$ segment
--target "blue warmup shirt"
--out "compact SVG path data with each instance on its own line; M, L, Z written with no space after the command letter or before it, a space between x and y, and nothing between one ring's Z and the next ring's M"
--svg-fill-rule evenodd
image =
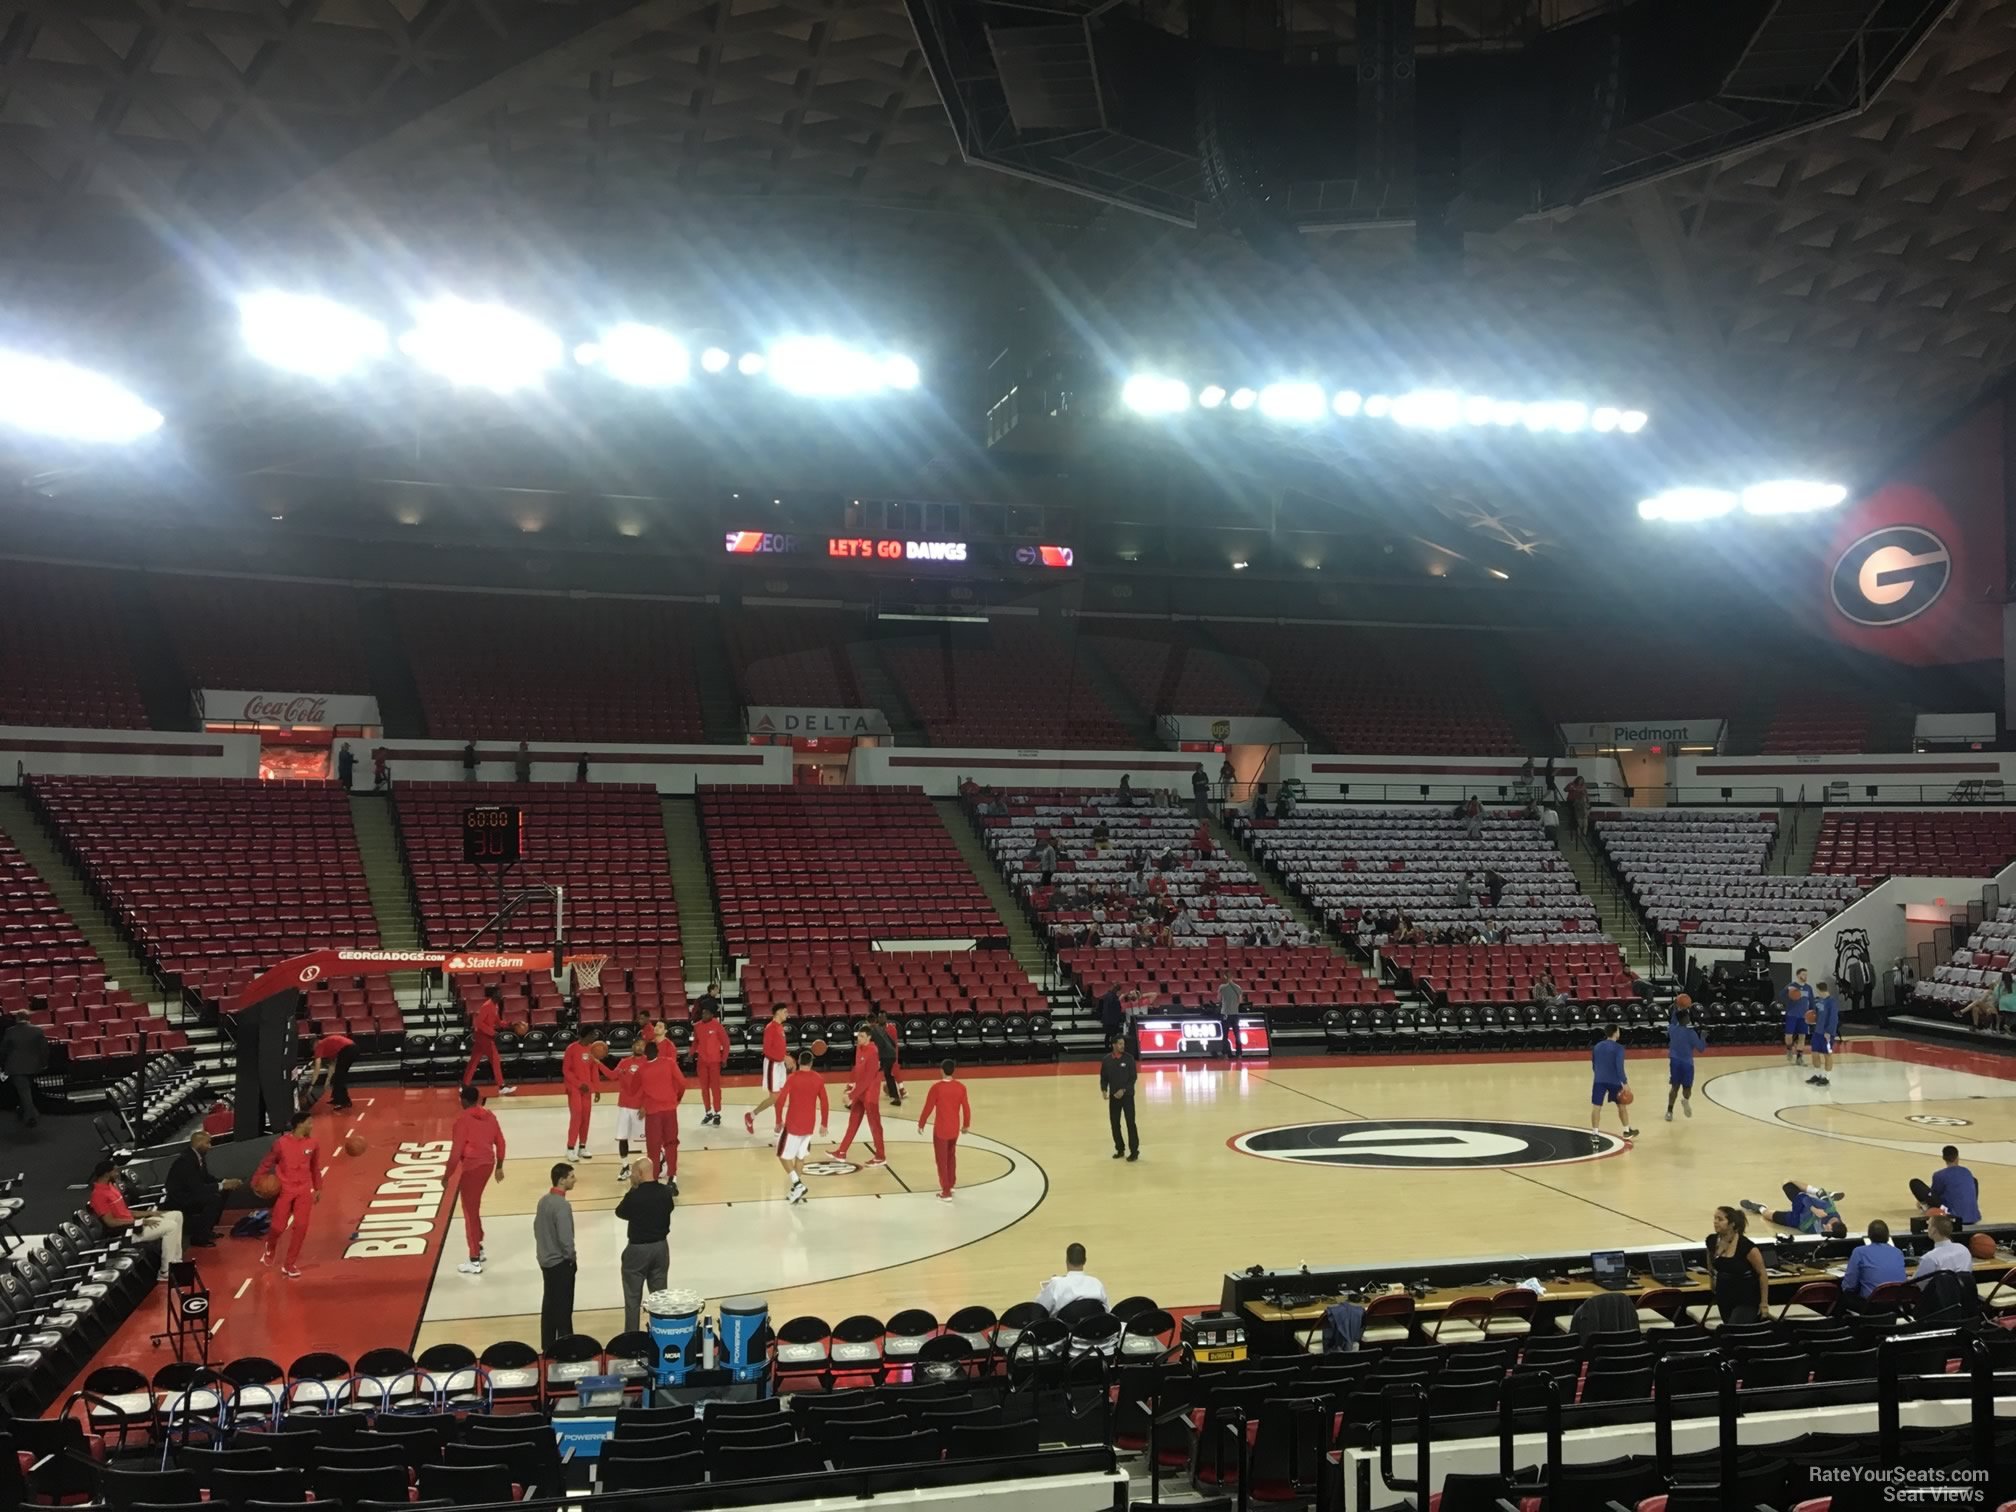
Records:
M1969 1169L1963 1166L1943 1167L1934 1175L1929 1185L1935 1203L1961 1222L1970 1225L1980 1223L1978 1182Z
M1595 1082L1623 1084L1626 1080L1624 1065L1624 1048L1621 1041L1607 1039L1597 1043L1593 1050L1592 1060Z
M1810 1192L1799 1192L1794 1199L1791 1213L1792 1227L1799 1232L1807 1234L1819 1234L1840 1217L1838 1210L1831 1199L1814 1197Z
M1683 1025L1676 1020L1669 1023L1669 1061L1673 1066L1692 1068L1696 1052L1705 1048L1705 1038L1691 1025Z
M1907 1262L1895 1245L1888 1243L1877 1244L1865 1241L1851 1253L1841 1283L1843 1292L1866 1297L1879 1285L1907 1281Z
M1823 1036L1831 1041L1837 1037L1840 1018L1840 1005L1836 998L1829 996L1816 999L1815 1005L1818 1016L1813 1028L1815 1034Z

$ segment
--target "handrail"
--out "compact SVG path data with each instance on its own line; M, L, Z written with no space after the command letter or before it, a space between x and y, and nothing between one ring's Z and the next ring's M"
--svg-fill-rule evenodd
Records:
M1537 1379L1541 1381L1546 1414L1546 1459L1544 1471L1537 1484L1528 1483L1518 1488L1521 1496L1531 1490L1544 1495L1555 1479L1562 1461L1563 1407L1560 1383L1551 1372L1537 1367L1518 1366L1507 1372L1501 1384L1499 1402L1499 1477L1510 1487L1516 1474L1515 1453L1515 1392L1510 1389L1514 1380Z
M1877 1368L1878 1390L1878 1441L1879 1463L1887 1465L1898 1463L1901 1451L1901 1406L1899 1395L1901 1376L1900 1355L1906 1347L1944 1340L1957 1340L1965 1336L1960 1328L1951 1328L1905 1334L1891 1334L1879 1341Z
M1719 1468L1717 1488L1724 1512L1737 1512L1740 1466L1738 1375L1736 1363L1725 1357L1717 1362ZM1673 1405L1672 1376L1679 1358L1663 1355L1654 1365L1653 1380L1655 1461L1660 1478L1670 1491L1674 1488L1671 1476L1673 1453Z
M1432 1421L1426 1409L1427 1397L1425 1389L1416 1381L1387 1384L1380 1393L1379 1473L1386 1490L1395 1492L1418 1493L1424 1502L1428 1495L1432 1432ZM1410 1395L1414 1401L1416 1437L1413 1476L1405 1480L1396 1479L1393 1472L1393 1404L1396 1397Z

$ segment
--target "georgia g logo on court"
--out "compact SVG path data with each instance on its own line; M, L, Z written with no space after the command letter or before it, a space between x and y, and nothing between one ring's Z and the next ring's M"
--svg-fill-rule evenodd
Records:
M1234 1136L1227 1144L1238 1153L1294 1164L1367 1169L1464 1170L1564 1164L1599 1158L1626 1148L1620 1137L1584 1128L1495 1120L1398 1119L1335 1121L1275 1126Z
M1945 543L1929 530L1917 525L1893 525L1866 534L1850 545L1837 560L1831 576L1831 593L1835 606L1849 621L1878 628L1898 625L1925 613L1938 601L1951 581L1952 557Z

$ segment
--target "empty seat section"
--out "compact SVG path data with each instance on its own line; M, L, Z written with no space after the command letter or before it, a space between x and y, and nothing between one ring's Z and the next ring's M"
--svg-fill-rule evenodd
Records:
M188 779L36 777L30 790L53 829L144 957L156 968L205 1000L221 1001L271 964L317 947L377 945L378 934L345 793L329 782Z
M131 663L119 605L119 595L140 588L136 574L11 562L0 564L0 723L31 726L114 728L146 728L149 723Z
M272 692L368 694L371 685L360 637L356 593L343 585L151 575L148 586L191 687Z
M1538 820L1516 811L1486 812L1478 839L1470 839L1463 820L1431 809L1310 806L1285 819L1236 821L1252 846L1335 927L1357 935L1363 945L1380 944L1395 930L1489 934L1495 943L1603 942L1595 911L1560 852L1545 839ZM1485 891L1490 872L1504 881L1497 905L1491 904Z
M1622 626L1605 628L1600 635L1586 631L1522 633L1507 639L1548 722L1722 719L1752 700L1756 669L1754 651L1724 653L1692 644L1687 637L1648 637Z
M1142 794L1124 803L1110 790L1032 790L1002 794L992 813L979 818L986 845L1007 879L1029 903L1054 946L1199 943L1214 937L1302 943L1306 931L1264 890L1243 861L1216 844L1192 811ZM1052 881L1045 883L1041 864L1046 848L1055 855Z
M864 706L846 650L849 640L862 633L862 619L829 610L744 609L724 615L724 639L745 704L826 708L856 708Z
M685 606L661 601L412 591L395 595L396 611L432 737L670 743L695 742L704 736L701 710L691 671L691 623Z
M1913 991L1914 1001L1934 1004L1957 1011L1985 995L1999 997L2002 992L2002 977L2016 967L2016 905L2003 904L1992 919L1983 920L1960 947L1928 977L1919 979Z
M1070 649L1043 627L1005 620L982 626L947 625L937 634L894 637L878 642L879 654L934 745L947 746L1029 748L1126 748L1136 741L1093 686L1078 675Z
M1005 928L929 800L919 791L888 788L805 789L761 786L702 787L700 803L726 950L732 957L847 955L877 939L1005 939Z
M1194 644L1178 626L1130 623L1125 629L1085 630L1079 644L1081 660L1090 657L1103 665L1143 711L1233 717L1260 715L1269 674L1259 664Z
M752 1019L761 1020L779 1003L800 1014L823 1017L860 1016L879 1006L893 1017L1045 1012L1049 1004L1009 954L999 951L920 951L874 952L862 950L852 954L793 957L768 956L750 962L742 972L741 983Z
M1811 869L1817 873L1832 873L1857 878L1866 886L1886 876L1991 877L2016 857L2016 810L1975 809L1968 811L1828 811L1824 815Z
M1396 996L1338 953L1322 947L1250 948L1215 940L1199 946L1155 949L1081 947L1060 952L1060 964L1094 1000L1111 988L1124 992L1145 990L1156 994L1150 1009L1216 1009L1221 985L1228 975L1241 986L1247 1009L1266 1010L1393 1003Z
M1866 706L1829 698L1821 699L1789 695L1778 700L1761 746L1762 754L1816 754L1861 752L1868 749L1872 714Z
M1606 943L1532 946L1472 945L1390 945L1384 955L1400 984L1414 987L1452 1006L1528 1003L1563 994L1576 1001L1596 1002L1622 999L1630 994L1632 973L1617 946Z
M1861 893L1853 877L1772 875L1765 868L1776 838L1777 818L1773 812L1668 809L1601 811L1594 816L1596 835L1656 935L1667 940L1685 939L1697 946L1743 947L1754 933L1771 949L1788 949Z

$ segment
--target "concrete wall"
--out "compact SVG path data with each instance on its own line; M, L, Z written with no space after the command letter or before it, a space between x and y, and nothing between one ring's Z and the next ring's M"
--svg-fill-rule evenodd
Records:
M1677 806L1731 802L1763 806L1796 802L1802 787L1809 802L1822 802L1829 784L1840 780L1849 783L1849 802L1857 804L1945 803L1960 782L1995 780L2016 784L2016 753L1969 752L1960 754L1867 754L1836 756L1681 757L1668 764L1669 800ZM1731 790L1728 800L1721 797L1724 788Z
M1139 752L868 747L856 747L850 762L850 781L857 784L921 787L932 796L952 796L963 778L1001 788L1023 787L1114 788L1124 773L1137 790L1173 789L1187 799L1193 770L1201 762L1208 778L1215 783L1221 758L1214 753Z
M534 782L573 782L579 756L589 756L591 782L652 784L663 794L690 794L698 784L787 784L793 781L789 746L660 746L537 742L530 746ZM359 758L352 785L360 791L371 787L373 753L382 748L395 781L455 781L463 779L462 754L465 742L450 740L407 740L352 744ZM479 741L477 779L485 781L511 781L514 775L516 742Z
M247 778L257 776L260 746L257 735L0 726L0 783L13 784L18 773L105 776Z
M1280 780L1299 779L1310 800L1372 803L1440 801L1454 802L1474 792L1487 804L1506 801L1520 777L1522 757L1486 757L1305 755L1282 754L1276 774ZM1592 804L1615 805L1624 801L1617 761L1609 757L1559 758L1556 763L1557 782L1563 789L1574 776L1581 775L1590 788Z

